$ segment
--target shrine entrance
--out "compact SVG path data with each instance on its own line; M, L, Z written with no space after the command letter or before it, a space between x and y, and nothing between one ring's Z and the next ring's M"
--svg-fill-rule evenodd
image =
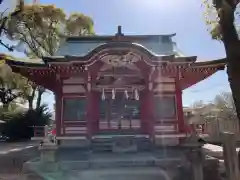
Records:
M104 56L103 60L103 64L99 71L93 88L100 93L99 108L100 112L99 123L99 128L98 126L99 133L124 134L137 134L141 133L140 110L140 92L146 88L146 82L140 70L131 60L132 58L135 63L136 59L132 57L133 55L128 53L123 60L122 56L110 55Z
M126 92L120 91L114 93L113 95L113 92L106 92L104 98L101 98L100 102L100 114L99 129L100 133L108 133L108 132L120 134L130 134L139 133L140 131L141 126L140 119L140 103L138 97L137 99L133 97L132 98L133 93L129 94L127 98L126 96Z

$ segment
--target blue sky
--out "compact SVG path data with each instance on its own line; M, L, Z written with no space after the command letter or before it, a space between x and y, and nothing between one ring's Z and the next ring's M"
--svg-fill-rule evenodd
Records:
M194 55L198 56L198 61L212 60L225 57L223 45L219 42L212 40L205 25L203 15L203 9L201 5L202 0L37 0L44 4L54 4L58 7L63 8L67 14L74 12L81 12L91 17L94 21L96 34L115 34L118 25L122 26L124 34L161 34L176 33L176 37L174 39L181 51L186 55ZM185 106L191 105L193 102L201 100L206 101L210 101L218 94L224 91L230 91L227 79L226 71L221 71L207 79L188 89L183 92L183 102ZM45 97L45 102L52 104L53 98L51 95L47 94ZM0 51L4 51L1 47Z

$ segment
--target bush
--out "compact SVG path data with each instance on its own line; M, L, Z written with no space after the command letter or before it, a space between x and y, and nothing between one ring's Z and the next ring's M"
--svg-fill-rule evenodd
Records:
M6 122L7 123L3 124L2 130L2 134L9 137L11 141L24 140L29 139L34 136L34 132L33 127L36 126L43 126L49 123L51 117L51 113L49 113L48 108L44 105L37 109L33 110L29 110L25 112L9 113L4 114L4 118Z

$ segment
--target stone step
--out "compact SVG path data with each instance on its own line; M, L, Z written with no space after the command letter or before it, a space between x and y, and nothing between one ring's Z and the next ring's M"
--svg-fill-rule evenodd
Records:
M112 151L112 141L108 139L95 139L91 141L91 147L92 151L96 152L101 151Z
M136 149L137 151L141 151L150 150L153 148L153 144L149 138L145 137L121 136L116 136L118 137L113 136L113 137L106 138L100 137L94 138L91 142L91 149L94 151L110 151L117 148L122 149L123 153L125 148L127 151L131 149ZM133 148L133 146L136 146L136 148Z
M92 146L91 150L92 148L92 151L97 152L107 152L112 151L112 146L107 145L104 145L100 146Z

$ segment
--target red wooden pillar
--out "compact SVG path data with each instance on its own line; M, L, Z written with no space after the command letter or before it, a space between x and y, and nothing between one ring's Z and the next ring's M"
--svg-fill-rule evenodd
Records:
M103 64L103 62L99 61L97 61L86 70L85 79L86 77L87 87L87 124L88 136L89 138L93 136L92 135L96 134L98 130L99 116L100 116L99 111L99 93L93 90L93 84L95 83L98 73L100 69Z
M146 133L152 136L154 133L154 105L153 96L153 92L149 90L146 88L145 90L141 92L140 97L140 111L141 127L142 133Z
M140 102L140 119L141 129L141 133L146 134L148 134L148 125L149 127L147 119L146 104L146 99L147 99L145 95L146 95L146 90L144 90L140 92L139 100Z
M155 122L154 113L155 107L154 98L154 94L152 90L148 90L147 92L147 96L148 112L148 116L149 126L148 131L151 136L154 137L155 132L154 131Z
M56 82L56 89L54 95L55 93L55 105L56 103L55 111L55 115L56 131L56 136L61 136L62 134L63 123L62 120L62 84L61 80L57 81Z
M178 126L179 132L185 133L186 131L184 119L183 107L182 100L182 91L180 81L180 74L178 73L180 73L178 70L177 75L177 76L175 80L176 84L176 100L177 112L178 122Z
M93 91L89 91L87 97L88 101L87 102L87 122L88 134L90 137L98 132L99 122L99 92Z
M87 91L87 110L86 108L87 114L86 120L87 122L87 131L88 137L91 137L93 133L92 123L93 119L93 115L94 111L93 109L94 99L94 92L91 91L91 89L88 93Z

